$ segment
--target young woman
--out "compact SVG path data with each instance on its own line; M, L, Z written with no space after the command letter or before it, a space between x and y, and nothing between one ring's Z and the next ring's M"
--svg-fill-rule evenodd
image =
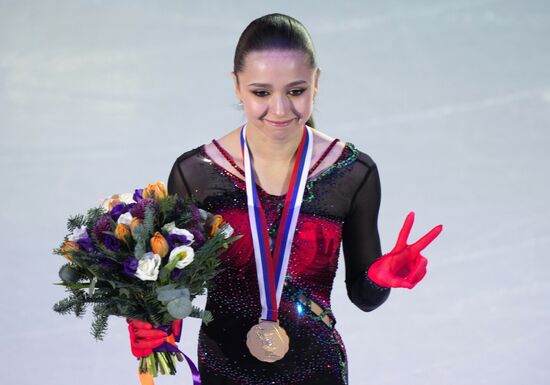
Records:
M414 215L409 213L395 249L382 256L377 224L380 201L380 180L375 162L351 143L338 140L313 128L312 111L318 89L320 71L317 65L312 41L304 26L294 18L281 14L269 14L253 21L242 33L235 52L233 78L236 94L246 114L246 123L207 144L187 151L177 158L169 175L168 192L196 198L203 209L223 216L242 237L222 255L221 270L208 291L206 308L212 312L215 321L201 325L198 352L201 380L204 385L239 384L335 385L348 383L347 357L344 345L335 327L336 319L330 309L330 296L342 240L348 297L363 311L373 311L388 298L391 286L411 288L425 275L426 260L419 252L442 230L439 225L414 245L406 245Z

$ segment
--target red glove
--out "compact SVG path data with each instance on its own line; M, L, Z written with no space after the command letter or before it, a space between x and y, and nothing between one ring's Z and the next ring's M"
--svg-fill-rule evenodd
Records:
M145 357L152 354L154 348L158 347L165 341L169 342L167 333L158 329L154 329L153 325L150 323L137 320L127 320L130 337L130 341L132 354L138 358ZM173 335L176 341L179 342L181 331L182 320L176 320L172 322Z
M135 320L127 320L129 325L128 326L130 337L130 342L132 354L138 358L146 357L152 353L153 349L161 345L167 335L164 331L155 329L151 323Z
M367 273L368 277L377 284L382 287L403 288L412 289L426 274L427 259L419 253L437 237L442 230L443 226L439 225L435 227L428 233L413 244L408 245L407 241L414 219L414 212L410 212L407 217L401 230L396 244L392 251L384 255L371 265Z

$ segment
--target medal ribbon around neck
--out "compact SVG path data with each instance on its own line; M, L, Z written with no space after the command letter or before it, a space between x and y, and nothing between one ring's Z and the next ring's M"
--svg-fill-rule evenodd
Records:
M273 255L269 246L266 215L259 199L252 167L252 161L246 140L246 123L241 130L241 145L245 175L248 211L253 242L262 311L261 319L274 321L278 320L278 309L288 265L292 242L302 201L311 161L313 149L313 135L311 129L305 124L302 136L297 152L296 158L289 186L285 199L284 207L275 243Z

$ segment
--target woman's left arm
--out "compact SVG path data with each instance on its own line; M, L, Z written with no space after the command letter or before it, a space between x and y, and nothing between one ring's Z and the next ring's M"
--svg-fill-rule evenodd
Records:
M344 221L342 239L344 256L346 268L346 284L348 296L353 303L363 311L372 311L385 302L390 293L390 288L379 286L367 276L368 269L381 255L381 248L377 224L381 197L381 189L377 166L368 156L365 163L361 162L366 167L366 171L361 182L353 195L348 214Z

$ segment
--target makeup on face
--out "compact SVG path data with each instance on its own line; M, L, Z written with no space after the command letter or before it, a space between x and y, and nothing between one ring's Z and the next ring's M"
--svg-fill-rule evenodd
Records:
M309 66L307 55L299 51L289 51L271 50L267 51L252 52L247 55L243 71L238 73L238 95L242 103L249 122L252 126L280 129L296 128L303 125L312 111L313 92L312 85L316 85L317 72Z

